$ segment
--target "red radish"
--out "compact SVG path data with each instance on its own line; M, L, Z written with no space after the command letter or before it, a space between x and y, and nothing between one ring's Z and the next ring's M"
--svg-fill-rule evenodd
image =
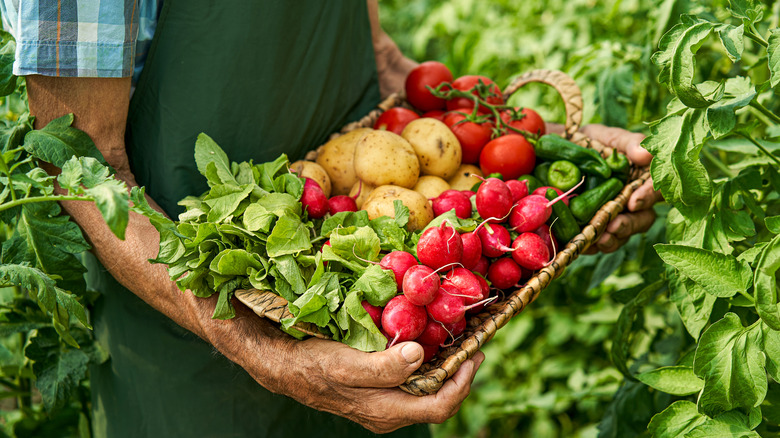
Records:
M399 295L390 300L386 306L382 314L382 327L392 338L391 345L401 342L413 340L419 336L425 328L427 321L427 316L425 308L413 304L403 295Z
M346 195L338 195L332 197L328 200L329 212L331 215L335 215L337 213L346 211L351 212L356 212L358 209L356 203L354 199Z
M406 273L411 267L419 265L417 261L413 255L404 251L392 251L384 256L380 261L379 266L384 269L393 271L398 291L402 291L402 284Z
M546 222L552 214L551 206L555 203L566 198L566 197L583 183L584 179L568 191L561 194L553 200L549 200L544 196L532 194L523 198L517 202L511 212L509 218L509 222L513 230L522 233L533 231Z
M449 211L454 209L457 217L463 219L470 218L472 210L470 200L464 194L459 191L450 189L443 192L437 197L432 200L432 205L435 216L439 216Z
M473 270L476 266L482 254L482 244L477 234L473 232L465 233L460 235L463 245L463 253L461 263L466 269Z
M420 344L423 348L424 352L423 359L423 363L428 362L435 358L440 346L436 345Z
M421 344L433 345L438 346L443 345L446 341L449 334L443 324L428 318L427 325L421 335L416 338L415 341Z
M512 254L512 258L521 266L528 269L535 270L541 269L549 263L550 254L544 241L536 234L530 232L526 232L519 235L512 244L512 248L516 250Z
M371 318L374 323L377 327L377 328L381 329L381 319L383 311L382 307L372 305L366 301L364 299L361 303L364 308Z
M513 203L515 203L521 199L529 194L528 185L526 180L521 181L512 179L506 182L507 187L509 188L512 194Z
M313 179L307 177L303 177L304 179L304 189L309 188L316 188L322 190L322 188L318 182Z
M438 274L430 268L424 265L416 265L409 268L406 272L403 278L402 287L404 294L411 303L420 306L426 305L433 300L440 286L440 282Z
M449 272L445 277L443 284L451 285L458 289L460 295L464 296L464 305L471 305L482 300L482 288L477 278L472 272L467 269L458 267Z
M461 190L460 192L464 194L467 198L471 198L471 197L476 195L476 192L475 192L471 190Z
M455 338L464 332L467 325L466 319L464 318L450 324L445 324L445 327L452 337Z
M554 236L551 234L549 226L547 224L543 224L533 232L540 236L545 243L548 248L550 254L556 254L558 250L558 243Z
M450 285L446 284L442 284L433 301L425 307L428 313L431 318L444 324L450 324L464 318L467 310L484 304L490 299L466 306L463 298L459 296L459 291Z
M491 265L488 272L488 278L494 286L500 289L507 289L513 287L519 282L522 275L522 269L511 257L506 257L494 261Z
M453 227L447 226L446 222L439 227L433 227L426 230L421 236L417 245L417 254L421 263L434 269L438 269L448 265L456 264L460 262L463 254L463 245L460 236Z
M472 270L472 271L480 274L484 277L486 276L489 268L489 263L488 259L484 256L481 256L477 264Z
M315 218L315 219L324 217L328 212L329 208L328 203L328 199L318 185L316 187L310 186L304 188L301 200L302 205L311 218ZM318 184L315 181L314 184Z
M490 295L490 288L486 280L481 276L475 275L480 284L482 291L482 302L484 303ZM468 310L467 313L477 313L483 310L484 304L480 305Z
M508 245L511 243L510 233L503 226L494 224L488 226L479 228L476 233L479 237L482 245L482 253L484 256L492 258L499 257L511 249Z
M557 194L559 196L563 194L563 191L555 187L547 186L542 186L544 187L540 187L533 191L532 195L537 195L541 196L546 197L547 190L550 189L554 190ZM568 196L563 198L562 202L568 206L569 204L569 198Z
M495 223L502 222L505 217L510 213L513 204L511 191L504 182L496 178L489 178L480 185L476 195L476 207L479 215L490 223Z

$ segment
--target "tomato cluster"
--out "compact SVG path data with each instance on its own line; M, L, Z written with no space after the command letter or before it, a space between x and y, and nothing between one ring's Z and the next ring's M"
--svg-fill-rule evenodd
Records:
M507 105L498 86L488 77L476 75L465 75L455 79L446 65L435 61L427 61L412 70L405 80L406 100L417 112L404 108L393 108L382 114L373 128L400 133L409 122L419 117L431 117L443 121L452 131L459 140L462 150L462 164L477 164L485 175L500 172L505 179L515 179L533 171L536 159L533 147L526 137L537 137L545 134L545 125L540 115L530 108L515 108Z

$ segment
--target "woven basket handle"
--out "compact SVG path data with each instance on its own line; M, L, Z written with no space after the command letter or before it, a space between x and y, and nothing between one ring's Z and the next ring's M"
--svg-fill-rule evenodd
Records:
M506 100L516 91L521 87L531 82L539 82L552 86L560 95L565 105L566 116L565 127L566 138L571 139L574 134L579 130L582 122L582 113L583 103L581 91L573 79L569 76L559 71L545 70L533 70L516 78L504 91L504 99Z

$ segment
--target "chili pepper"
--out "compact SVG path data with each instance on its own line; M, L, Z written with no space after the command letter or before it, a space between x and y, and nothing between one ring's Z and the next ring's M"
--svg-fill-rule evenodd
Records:
M585 178L585 183L581 187L581 193L595 188L607 180L595 175L590 175Z
M527 181L527 184L529 193L531 193L535 190L540 187L542 187L542 183L534 176L529 174L525 175L523 175L518 178L519 181Z
M548 177L551 164L550 162L544 162L536 165L534 169L534 176L538 179L541 184L545 186L550 185Z
M598 175L604 178L609 178L611 175L611 170L606 162L597 151L580 146L556 135L549 134L540 137L536 144L535 148L536 156L542 159L555 161L558 160L566 160L571 162L578 166L582 172L593 175Z
M548 170L548 181L551 186L556 187L564 191L568 190L581 181L581 173L579 168L571 162L566 160L560 160L552 163Z
M570 209L577 221L581 224L587 223L605 203L614 198L620 191L623 187L623 182L616 178L611 178L606 181L597 187L587 191L570 200Z
M557 202L552 205L553 215L556 218L552 224L551 228L553 233L558 240L562 242L569 242L581 231L579 226L569 207L563 202ZM553 189L548 189L546 193L546 197L549 201L554 199L559 195Z
M606 159L607 164L612 171L613 176L617 177L626 182L629 173L630 167L630 162L626 156L613 149L613 153L609 156Z

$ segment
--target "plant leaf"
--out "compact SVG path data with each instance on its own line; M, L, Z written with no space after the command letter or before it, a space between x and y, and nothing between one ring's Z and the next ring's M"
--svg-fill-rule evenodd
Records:
M664 367L637 375L638 380L655 389L674 395L684 396L694 394L700 391L704 385L704 381L698 378L694 373L692 367L686 366L671 366L669 367Z
M670 300L675 304L681 317L686 329L693 338L697 340L703 328L707 325L717 297L707 293L693 281L687 278L679 276L674 272L671 272L669 276Z
M755 0L729 0L730 10L733 16L747 21L753 23L760 21L763 17L763 6Z
M75 117L72 113L50 121L43 129L33 130L27 133L24 138L24 149L36 158L62 168L64 164L74 156L96 158L101 164L108 165L88 134L71 126Z
M714 28L713 24L707 21L696 18L690 17L693 22L680 33L679 38L671 47L672 53L670 61L670 80L671 88L675 95L682 103L691 108L703 108L713 104L714 100L706 99L693 83L695 72L695 54Z
M695 404L688 401L681 400L675 402L669 406L663 411L655 415L648 426L648 430L651 434L653 438L677 438L683 436L688 432L707 421L707 417L699 413Z
M716 31L729 59L733 62L738 62L741 58L744 47L744 39L743 35L744 29L744 24L737 27L727 24L720 24L715 26L715 31Z
M750 327L743 327L738 316L733 313L727 313L723 318L710 326L702 335L698 344L694 361L694 372L706 382L698 403L700 412L712 417L737 408L749 409L759 405L765 396L767 389L767 375L765 370L766 356L761 350L762 336L761 326L757 323Z
M664 262L677 268L681 273L695 282L709 293L717 297L730 297L742 290L747 290L752 279L752 270L747 262L739 262L736 257L690 246L667 244L658 244L654 246L658 254Z
M767 50L768 58L768 65L770 72L770 83L773 88L780 82L780 28L774 28L770 30L770 35L768 41L768 46Z
M232 173L230 167L230 163L226 154L214 140L204 133L198 135L195 145L195 160L197 168L202 175L206 176L210 187L226 184L239 185Z
M778 289L776 276L780 269L780 235L777 235L763 248L756 265L753 281L756 310L763 321L770 327L775 330L780 330L780 308L778 308Z
M646 286L637 293L623 308L617 322L612 347L610 353L613 362L618 369L630 380L635 380L628 368L627 362L629 353L631 330L636 314L655 297L656 293L663 287L664 282L660 280Z
M72 393L86 374L89 357L85 352L75 349L61 349L59 341L53 329L40 329L31 338L24 351L26 357L34 361L33 367L36 377L36 386L40 392L46 409L49 412L62 408L69 402Z
M353 290L361 291L366 301L375 306L385 306L396 294L398 290L398 285L396 284L394 275L392 271L383 269L378 265L370 265L363 273L353 285Z
M769 217L765 217L765 224L769 231L776 234L780 234L780 216L773 216Z
M312 248L311 242L309 238L309 232L305 225L297 217L283 216L279 218L267 240L267 246L266 248L268 256L272 258L288 254L296 254Z
M759 434L752 430L755 426L751 427L751 422L749 417L742 413L737 411L732 411L720 415L699 425L692 429L683 436L686 438L702 438L723 437L746 438L760 438Z
M725 83L724 97L712 105L707 110L707 119L710 131L715 139L721 138L732 132L736 125L737 121L735 111L748 105L754 99L757 94L754 87L749 78L739 77L729 78Z

